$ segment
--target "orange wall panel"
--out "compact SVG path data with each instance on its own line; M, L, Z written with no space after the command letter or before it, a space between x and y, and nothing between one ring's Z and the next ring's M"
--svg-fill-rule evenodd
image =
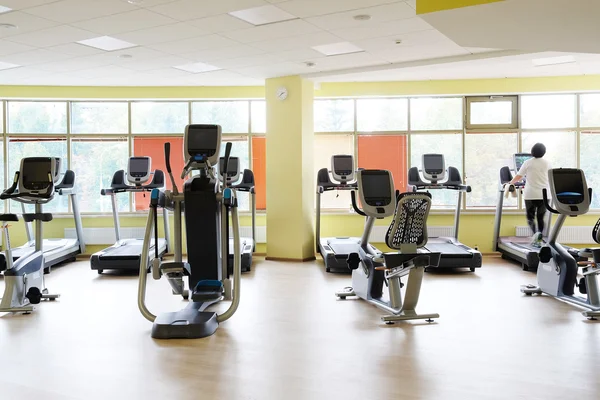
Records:
M406 136L402 135L375 135L371 136L361 135L358 138L358 167L366 169L382 169L391 171L393 176L396 189L402 192L406 191L407 185L407 162L408 153Z
M256 204L256 210L266 210L266 138L262 137L252 137L252 169L254 174L255 180Z

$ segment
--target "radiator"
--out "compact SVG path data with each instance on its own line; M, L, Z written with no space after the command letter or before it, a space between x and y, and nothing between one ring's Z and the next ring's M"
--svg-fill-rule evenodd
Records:
M428 229L428 237L452 237L454 228L453 226L429 226ZM370 242L375 243L385 243L385 237L387 233L389 226L374 226L373 230L371 235Z
M108 227L104 228L84 228L83 232L85 244L90 245L107 245L112 244L116 241L114 229L113 227ZM121 239L137 238L142 239L145 233L145 228L139 227L121 227ZM266 226L257 226L256 229L257 243L266 243ZM248 226L244 226L240 227L240 237L252 237L252 228ZM64 232L65 238L76 238L76 232L74 228L65 228ZM232 235L231 230L230 231L230 235Z
M563 226L559 235L558 240L559 243L572 244L587 244L594 243L592 236L592 226ZM532 235L530 228L527 226L516 226L516 236L524 237L528 237Z

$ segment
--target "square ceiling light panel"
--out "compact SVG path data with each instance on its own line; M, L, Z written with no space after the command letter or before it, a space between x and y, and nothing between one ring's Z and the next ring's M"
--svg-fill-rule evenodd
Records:
M266 5L264 6L256 7L233 12L229 13L229 15L250 23L256 26L297 19L297 17L273 5Z
M363 49L349 42L341 42L337 43L333 43L324 45L315 46L311 48L327 56L332 56L344 54L348 54L361 52L365 51Z
M212 65L199 62L197 63L193 63L176 66L173 67L173 68L192 73L200 73L214 71L222 69L220 68Z
M107 51L112 51L125 49L134 47L138 46L138 45L108 36L102 36L94 38L80 41L76 42L78 43L87 46Z
M21 65L13 64L12 63L0 62L0 70L6 70L14 68L21 67Z
M10 12L8 11L12 11L12 9L4 6L0 5L0 14Z

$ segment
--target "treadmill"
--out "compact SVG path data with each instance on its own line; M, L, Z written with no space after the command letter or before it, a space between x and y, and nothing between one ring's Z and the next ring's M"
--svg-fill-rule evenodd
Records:
M68 261L75 261L77 256L85 251L85 246L80 212L76 195L74 191L75 177L75 173L68 169L64 174L61 181L59 172L61 167L61 158L55 158L56 168L55 166L56 175L54 176L55 188L55 192L59 195L66 195L70 198L76 231L76 239L63 238L51 239L43 239L42 244L42 249L44 257L44 273L50 273L52 267L61 263ZM13 262L23 256L31 254L35 251L35 239L32 230L31 222L25 222L26 233L28 240L24 245L12 249ZM22 210L24 214L26 213L25 206L22 202Z
M102 195L110 196L112 207L115 231L116 243L111 246L96 253L91 256L91 270L97 270L99 275L105 270L121 270L138 271L142 254L143 239L122 239L121 235L116 194L121 193L129 193L150 192L154 189L164 189L165 184L164 173L160 170L151 171L151 157L129 157L127 173L123 170L116 171L113 177L110 188L100 190ZM163 208L163 215L165 238L158 238L158 254L161 258L167 252L170 232L167 208ZM155 242L152 238L148 254L144 255L148 258L148 266L151 262L155 257ZM152 176L150 183L143 185L149 181Z
M354 191L358 190L358 186L355 180L354 165L354 160L352 155L334 155L331 159L331 172L326 167L318 171L317 180L316 226L316 251L323 257L326 272L333 270L343 271L349 273L351 272L347 263L348 254L359 252L361 238L357 237L338 237L320 238L321 218L321 196L324 192L336 190L339 191Z
M520 263L524 271L536 271L539 263L539 254L540 248L531 245L531 237L510 236L502 237L500 234L502 215L505 192L504 184L508 183L513 179L513 175L509 166L501 167L500 174L500 183L495 217L493 245L494 250L500 252L503 258L512 260ZM525 161L533 156L528 153L518 153L513 155L513 171L517 174ZM550 212L546 212L545 230L542 234L546 242L551 227L552 217ZM562 245L576 260L581 260L576 249ZM515 184L515 189L521 193L527 183L523 181Z
M438 267L429 267L427 268L446 269L468 268L473 272L482 265L482 256L480 252L459 242L458 237L460 217L462 202L462 193L471 193L471 186L463 185L460 173L457 168L450 166L446 169L444 156L440 154L423 154L422 159L422 178L419 169L415 167L410 168L408 180L414 191L423 190L453 190L458 192L453 237L430 237L425 248L431 253L442 253Z
M238 157L230 157L226 175L226 181L227 187L233 188L240 192L246 192L250 194L250 204L252 216L252 238L240 237L241 268L242 272L247 272L251 271L252 263L252 257L255 250L255 200L254 177L253 172L246 168L241 175L240 170L240 163ZM228 269L229 273L233 274L234 253L233 244L233 236L229 240ZM222 182L224 178L224 157L220 157L219 162L219 178ZM226 218L226 229L229 229L229 220ZM242 179L240 183L235 184L239 179L242 174Z

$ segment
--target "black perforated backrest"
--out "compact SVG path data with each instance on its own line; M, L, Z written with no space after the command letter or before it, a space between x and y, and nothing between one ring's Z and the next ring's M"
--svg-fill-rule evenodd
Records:
M159 188L163 188L165 184L165 176L162 170L155 170L154 173L153 178L150 184L143 186L146 188L150 189Z
M387 246L393 249L399 250L403 244L414 244L418 247L424 247L428 241L427 230L427 220L431 205L431 193L403 193L399 195L395 213L386 236L386 242Z
M458 169L454 167L448 167L448 179L446 183L444 184L451 185L462 185L462 181L460 173Z
M502 167L500 171L500 183L503 184L510 182L513 178L513 176L511 172L509 167L505 166L506 167Z
M592 237L595 242L600 244L600 218L596 223L593 229L592 233Z
M55 190L58 191L62 189L70 189L74 187L75 181L75 173L71 170L67 170L64 175L62 180L59 184L55 186Z

